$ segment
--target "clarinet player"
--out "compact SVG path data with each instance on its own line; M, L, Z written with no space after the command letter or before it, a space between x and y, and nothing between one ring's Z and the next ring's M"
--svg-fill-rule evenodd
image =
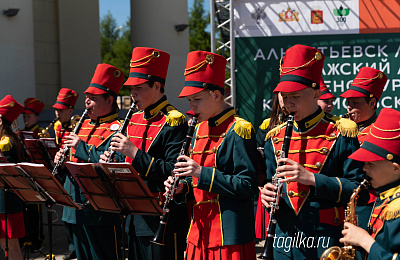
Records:
M85 104L90 119L86 119L83 123L78 133L72 133L66 137L65 146L71 148L69 156L71 161L76 162L87 162L94 163L99 162L101 154L108 149L111 139L115 132L121 125L118 116L118 107L116 99L124 78L124 74L116 67L106 64L98 64L90 84L86 91ZM64 207L62 220L70 224L72 232L77 259L97 259L104 260L121 259L121 237L120 218L120 214L96 211L86 208L80 210ZM78 185L78 182L68 173L64 187L76 203L85 204L87 201ZM62 157L62 148L57 154L55 158L55 162L59 161ZM122 154L116 154L116 158L123 158Z
M199 122L195 131L195 136L192 140L192 148L189 156L179 156L176 165L175 174L186 178L180 181L176 192L182 194L175 194L175 200L185 199L190 195L195 197L192 220L187 239L186 260L220 259L245 260L255 259L254 226L253 199L257 191L257 179L255 170L256 146L255 134L252 124L237 116L234 109L224 102L224 86L226 59L220 55L203 51L195 51L188 54L185 72L185 85L180 94L180 98L187 98L190 102L190 107L198 117ZM172 177L165 182L167 194L171 188Z
M127 130L127 137L122 134L116 134L111 143L112 149L127 156L126 160L135 168L154 196L159 197L163 202L164 183L173 169L185 138L188 127L185 116L170 104L164 92L166 85L166 80L170 56L167 52L152 48L144 47L135 47L132 52L132 58L130 62L130 74L128 80L123 84L131 88L131 96L139 111L133 114ZM129 239L128 250L129 248L128 259L155 259L162 260L183 259L186 242L186 236L188 225L187 209L185 204L176 204L172 202L170 206L170 214L165 234L165 246L151 243L160 221L160 216L132 215L128 216L126 229ZM102 157L102 161L107 162L109 154L107 150Z
M276 188L270 181L276 172L278 178L282 178L283 188L276 225L275 234L271 234L273 238L273 259L318 259L325 249L333 245L340 245L339 240L343 228L344 214L344 209L353 191L358 185L363 176L362 165L347 157L359 147L357 139L358 130L355 123L347 119L342 119L323 112L317 103L321 93L319 84L321 77L324 59L324 55L317 49L301 45L295 45L287 50L280 66L280 81L274 91L282 95L285 108L293 115L295 120L287 158L278 159L284 138L286 123L271 130L267 135L264 148L266 167L267 182L261 192L261 199L264 206L270 209L270 203L274 202Z

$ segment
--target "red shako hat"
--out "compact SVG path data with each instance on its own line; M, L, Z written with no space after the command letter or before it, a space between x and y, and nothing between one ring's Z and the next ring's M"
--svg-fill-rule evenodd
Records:
M7 95L1 100L0 101L0 116L5 119L9 121L11 123L18 118L18 117L22 112L24 109L24 107L14 99L11 95Z
M135 47L132 52L132 58L130 62L130 72L128 80L123 85L138 85L147 82L148 80L159 81L164 87L165 83L170 59L170 55L166 52L154 48L140 47Z
M78 93L73 90L66 88L61 88L57 97L57 99L54 105L53 104L53 108L58 109L67 109L74 108L75 105L79 95L78 94Z
M185 83L184 87L178 97L180 98L192 95L198 93L204 89L215 90L219 90L223 95L224 93L225 69L227 61L223 56L214 53L203 51L192 51L187 56L187 60L185 72Z
M344 98L357 97L371 97L369 98L376 97L378 101L382 94L384 88L387 81L387 76L382 72L376 69L368 67L362 67L356 77L351 84L351 85L347 91L339 96Z
M400 163L400 112L389 108L383 108L376 120L371 127L368 135L359 149L349 156L351 159L364 162L387 160L394 162Z
M292 92L299 91L308 87L315 89L319 89L319 84L322 73L323 64L325 59L322 52L312 47L301 45L295 45L286 51L285 56L281 59L280 70L280 81L272 93L285 92Z
M22 113L27 114L36 114L38 117L42 111L44 107L44 103L38 99L36 98L29 98L24 101L24 109Z
M321 95L319 99L326 100L324 99L336 98L330 91L326 85L322 77L321 76L320 85Z
M122 85L123 79L124 81L124 76L123 72L119 69L111 65L103 63L104 64L98 64L89 86L84 93L88 93L96 95L107 94L107 93L111 95L116 99L117 96Z

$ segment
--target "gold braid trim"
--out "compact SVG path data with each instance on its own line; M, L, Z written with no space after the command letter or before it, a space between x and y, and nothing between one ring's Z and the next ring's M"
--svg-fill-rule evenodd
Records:
M318 139L324 139L328 141L331 141L336 139L337 138L336 136L330 137L332 136L323 135L319 135L317 136L305 136L291 137L291 140L301 140ZM278 138L275 140L273 140L275 144L276 143L284 141L284 138Z
M326 147L323 147L318 149L313 149L297 150L289 150L288 152L289 154L302 153L307 153L316 152L321 154L325 154L330 150Z
M241 118L237 118L236 122L233 129L241 138L246 139L251 139L251 134L253 127L251 123Z
M270 118L266 118L268 119L265 119L259 127L260 129L265 130L268 128L270 122Z
M356 138L357 137L359 132L357 124L353 121L349 119L344 118L340 118L340 119L336 121L335 126L340 132L343 136L348 137Z
M204 60L197 64L189 68L186 68L185 71L184 76L188 75L197 71L202 67L207 64L212 65L214 61L214 56L211 54L207 54Z
M186 122L186 119L184 115L178 111L176 110L171 110L168 114L166 121L166 125L167 124L170 126L178 126Z
M152 54L149 55L135 61L131 60L130 63L130 67L133 68L139 67L144 65L150 62L153 58L157 58L160 57L160 52L154 50ZM131 64L133 63L137 63L141 61L144 61L144 62L140 64L134 65ZM143 60L147 60L145 61Z
M368 78L356 78L353 80L364 80L356 83L354 83L354 81L350 84L354 85L363 83L369 81L371 81L378 78L381 79L383 78L383 74L384 73L380 72L375 77L370 79Z
M317 166L316 165L308 164L307 164L300 164L301 166L310 168L317 169L322 168Z
M322 59L322 54L320 52L316 52L314 56L311 60L304 64L300 66L296 67L282 67L282 64L283 56L280 60L280 68L279 68L281 76L282 74L286 74L296 70L304 67L308 65L313 61L318 61ZM284 72L283 69L289 69L289 70Z
M14 103L13 101L9 103L4 105L0 105L0 108L7 107L14 107L15 103L15 101Z
M198 139L202 139L211 137L212 138L221 138L225 136L226 134L224 133L220 135L206 135L202 136L196 135L196 137L194 138Z
M163 126L161 125L163 124L154 125L156 124L152 124L148 125L150 124L137 123L129 122L129 125L133 125L144 126L159 127Z

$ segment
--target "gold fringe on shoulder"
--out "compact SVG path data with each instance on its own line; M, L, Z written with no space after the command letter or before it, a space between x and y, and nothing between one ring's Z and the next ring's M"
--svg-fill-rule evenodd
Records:
M270 122L270 118L266 118L268 119L265 119L259 127L260 129L265 130L268 128Z
M338 120L336 120L335 127L340 131L341 135L348 137L357 138L359 132L357 124L353 121L349 119L343 118L338 118Z
M186 123L186 119L184 115L180 112L176 110L170 110L167 116L166 123L171 126L178 126L184 123Z
M236 122L233 130L241 137L245 139L251 139L251 134L253 127L251 123L241 118L236 117Z
M279 134L283 126L287 124L285 123L283 124L282 124L278 126L277 126L271 130L266 134L266 137L264 141L265 141L270 138Z
M399 217L400 217L400 198L394 200L387 206L386 211L385 220L390 220L395 219Z

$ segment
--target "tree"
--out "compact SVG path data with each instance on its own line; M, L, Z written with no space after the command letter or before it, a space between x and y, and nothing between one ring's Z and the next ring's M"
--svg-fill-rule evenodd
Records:
M110 12L103 17L100 22L101 46L101 56L102 62L112 65L118 68L123 72L125 76L125 80L128 78L130 69L130 62L132 49L130 41L130 18L126 22L124 26L118 27L117 28L116 21ZM120 95L129 95L130 91L128 88L123 86L120 91Z
M190 51L202 50L205 51L211 51L210 37L210 33L204 31L209 24L209 12L205 13L203 5L203 0L194 0L193 6L189 12L189 31L190 47Z

